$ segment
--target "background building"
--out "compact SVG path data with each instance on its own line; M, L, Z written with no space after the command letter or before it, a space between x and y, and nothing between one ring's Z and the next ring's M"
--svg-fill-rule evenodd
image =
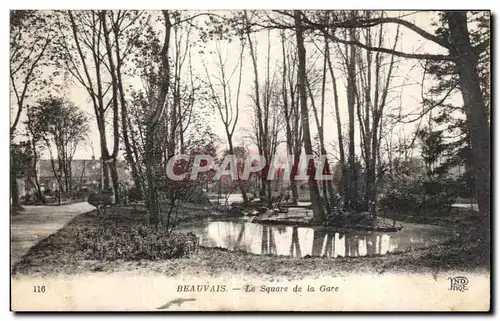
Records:
M93 159L73 159L71 163L71 179L73 191L78 191L84 189L93 190L97 191L101 185L102 179L102 165L101 160ZM50 159L42 159L37 162L36 171L37 177L42 191L58 191L59 185L54 170L58 172L58 164L56 160L54 163L54 168ZM20 196L28 194L32 194L36 191L35 184L35 178L33 174L31 176L18 181ZM130 175L127 169L125 161L117 161L117 168L119 181L124 183L130 181Z

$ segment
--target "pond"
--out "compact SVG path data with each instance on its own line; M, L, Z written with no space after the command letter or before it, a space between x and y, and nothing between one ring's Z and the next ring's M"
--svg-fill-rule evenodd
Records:
M412 224L402 223L404 229L398 232L375 232L355 230L343 231L332 229L284 226L271 226L243 221L210 221L190 227L183 232L190 231L197 235L201 246L208 247L218 247L230 250L238 250L261 255L271 254L296 257L313 256L340 257L353 257L371 255L382 255L396 251L402 251L431 246L445 241L455 234L453 230L441 227L430 225Z

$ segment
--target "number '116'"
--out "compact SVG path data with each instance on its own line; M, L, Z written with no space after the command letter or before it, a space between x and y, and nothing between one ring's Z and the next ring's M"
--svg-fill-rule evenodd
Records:
M46 289L45 286L34 286L33 289L35 293L44 293Z

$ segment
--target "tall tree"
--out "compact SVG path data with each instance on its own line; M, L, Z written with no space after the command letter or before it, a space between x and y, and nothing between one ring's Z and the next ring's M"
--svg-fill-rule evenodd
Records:
M73 188L73 181L72 164L73 158L78 147L86 137L86 133L88 130L88 122L87 118L79 108L70 102L66 101L61 98L49 97L50 98L40 100L30 116L32 122L31 127L33 132L44 140L47 149L51 156L51 162L54 175L58 181L60 192L71 193ZM56 151L56 158L53 157L53 151L54 147Z
M41 187L39 180L38 174L38 165L41 153L44 149L45 144L43 138L45 134L39 127L37 120L37 114L36 109L29 107L27 109L27 118L25 122L25 125L30 146L30 150L32 151L32 169L30 173L30 179L34 180L33 184L35 188L35 196L45 204L45 198L42 192Z
M290 174L290 187L292 194L292 203L298 202L298 191L295 179L297 172L297 168L302 148L302 137L300 122L300 115L298 107L297 90L296 64L297 54L296 49L291 46L286 46L286 41L285 34L282 30L281 34L282 52L282 91L282 110L284 118L285 135L288 155L293 156L293 161L292 170Z
M261 99L261 87L259 77L257 55L256 50L252 36L251 22L252 18L246 10L244 13L245 29L245 33L247 37L248 44L250 55L252 62L253 72L254 76L253 79L254 95L253 93L255 108L255 121L257 146L260 154L266 159L266 167L262 170L261 181L261 188L260 193L263 197L266 193L266 188L268 185L266 178L270 160L268 152L268 133L262 104Z
M106 25L106 15L108 15L111 24L110 31L103 32L107 39L106 46L107 50L111 76L113 87L113 91L119 91L114 95L114 99L119 99L121 119L121 134L123 138L125 158L130 168L135 187L142 193L142 184L138 166L133 155L129 134L127 97L124 87L124 77L127 76L126 67L127 57L132 55L133 51L137 48L136 44L140 36L143 35L147 17L143 12L131 10L105 11L101 14L104 28ZM114 171L116 169L116 156L113 160ZM114 119L114 127L118 128L116 116ZM115 67L111 68L112 64ZM115 56L113 57L113 50Z
M10 134L11 144L20 120L21 116L30 98L34 97L33 93L49 83L52 75L44 71L44 67L51 61L47 58L54 35L52 31L52 26L50 22L51 15L48 12L28 10L10 10L10 87L11 105L10 103L11 115ZM15 177L19 177L20 173L14 172L21 167L12 166L10 183L11 195L13 204L17 206L19 203L19 195L17 183Z
M38 89L49 82L49 74L44 73L43 67L47 65L46 55L49 51L50 46L54 35L52 31L51 20L51 14L42 11L24 10L12 10L10 13L10 84L12 100L16 106L16 111L14 112L13 121L10 127L10 136L14 135L22 112L28 98Z
M144 151L145 153L145 168L147 183L147 203L150 214L150 224L157 226L160 222L160 210L158 198L158 187L157 182L158 168L155 162L154 146L155 142L155 130L159 123L165 108L165 103L170 87L170 72L169 55L170 37L172 28L172 24L170 18L169 10L162 11L163 16L164 38L160 53L159 54L161 63L157 94L154 101L157 103L151 106L152 110L146 122L145 145Z
M345 64L347 83L346 89L347 93L348 121L349 122L348 157L347 177L348 185L346 203L348 209L357 209L359 200L358 197L358 174L356 170L355 139L355 114L357 101L356 98L356 46L346 44L345 49L344 64ZM353 29L349 29L347 33L352 42L357 39L357 32ZM351 18L355 18L356 16L354 12L350 13Z
M309 124L307 102L306 65L306 51L304 45L302 21L302 15L300 10L295 10L294 13L295 23L298 54L298 88L300 96L301 115L304 134L304 146L306 155L313 155L313 154ZM315 175L315 167L314 162L311 162L308 167L309 177L308 183L310 192L313 212L313 220L316 222L322 222L325 218L325 214L321 202L321 198L319 193L319 189L314 177Z
M490 210L490 136L489 109L487 105L481 89L481 84L478 71L478 58L482 47L489 46L489 38L484 40L485 44L481 43L472 47L467 21L467 12L446 12L446 19L448 23L450 42L453 47L453 54L459 55L455 62L459 77L459 83L464 103L464 108L467 126L470 133L471 141L471 147L472 167L474 172L477 197L480 212L484 215L489 216Z
M107 53L103 33L102 14L97 11L88 10L79 12L69 11L61 13L57 22L59 31L58 44L60 49L58 62L60 67L65 68L88 93L93 107L99 133L102 165L103 169L103 188L108 189L110 185L110 168L109 164L113 162L112 154L108 151L106 121L107 111L116 100L116 93L109 94L110 85L106 85L105 78L107 68L106 59ZM113 108L113 125L117 125L116 104ZM120 141L114 138L114 149L119 148L115 144ZM115 190L115 198L119 192ZM112 132L116 134L116 128Z
M220 46L222 42L218 41L216 46L217 76L212 78L218 81L215 84L212 80L210 74L205 63L204 64L208 85L211 95L211 100L214 107L218 112L220 119L223 124L229 148L228 153L235 156L234 151L233 138L238 121L240 109L239 102L241 88L244 52L244 40L241 40L239 56L237 66L228 73L227 66L227 58L223 56ZM238 71L238 77L237 84L236 95L234 98L231 88L231 80L237 69ZM238 185L242 195L244 204L248 204L248 199L243 182L238 180ZM235 102L233 104L233 98Z
M402 58L438 61L451 61L457 69L466 118L467 127L471 136L471 160L480 214L484 217L489 217L490 211L490 138L489 107L483 93L478 68L479 57L485 52L489 52L490 40L489 34L481 41L475 44L471 44L471 35L467 19L467 12L445 11L444 16L445 25L440 35L430 33L413 23L398 17L381 17L366 19L362 18L354 19L339 19L326 25L305 17L304 22L308 27L318 30L335 42L354 45L366 50L389 53ZM356 39L339 37L335 31L346 28L351 29L373 27L382 24L398 24L415 33L421 37L438 45L449 52L446 54L424 53L407 52L384 47L371 46Z
M379 52L364 51L364 55L360 53L357 60L359 65L360 71L357 75L357 85L355 93L358 102L357 106L357 110L360 132L361 149L365 167L364 176L364 190L365 192L361 209L375 214L376 203L377 199L377 177L381 176L380 165L380 139L384 114L390 92L390 86L394 77L394 70L396 66L394 55L383 54ZM371 45L374 43L379 47L385 46L387 42L387 36L382 24L379 28L364 30L361 35L364 39L365 43ZM392 48L394 50L398 44L399 40L399 25L395 32ZM365 12L364 15L367 19L378 13L369 12Z
M336 122L337 132L337 138L339 149L339 161L340 163L342 176L340 184L340 194L344 196L344 197L348 195L348 189L349 183L348 179L346 162L342 129L342 123L340 113L338 90L335 73L332 65L329 46L329 39L326 37L324 37L325 45L325 55L332 84L333 94L333 100L335 113L334 113Z

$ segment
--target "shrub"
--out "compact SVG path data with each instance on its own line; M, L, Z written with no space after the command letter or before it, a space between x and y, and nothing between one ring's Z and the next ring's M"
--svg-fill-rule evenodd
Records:
M405 178L393 183L386 191L380 202L382 208L389 211L401 214L412 214L433 215L447 213L451 210L451 206L455 200L456 197L454 185L455 183L451 180L444 179L436 180L431 180L424 178L410 179L412 178Z
M77 191L73 193L73 198L78 199L85 199L89 197L90 192L88 188L82 188Z
M141 201L143 200L143 196L139 189L137 187L133 186L128 189L127 194L130 201L131 202L135 203L136 202Z
M160 260L183 257L195 251L198 245L196 236L190 233L186 234L168 233L165 229L157 228L148 225L141 224L137 225L115 226L96 226L79 228L75 242L76 250L82 254L84 259L93 260L110 261L121 259L126 261L149 260Z
M27 204L31 203L32 199L32 198L31 194L28 193L24 195L24 203Z
M88 194L87 201L88 203L95 207L98 207L102 202L102 200L99 194L95 192L91 192Z

